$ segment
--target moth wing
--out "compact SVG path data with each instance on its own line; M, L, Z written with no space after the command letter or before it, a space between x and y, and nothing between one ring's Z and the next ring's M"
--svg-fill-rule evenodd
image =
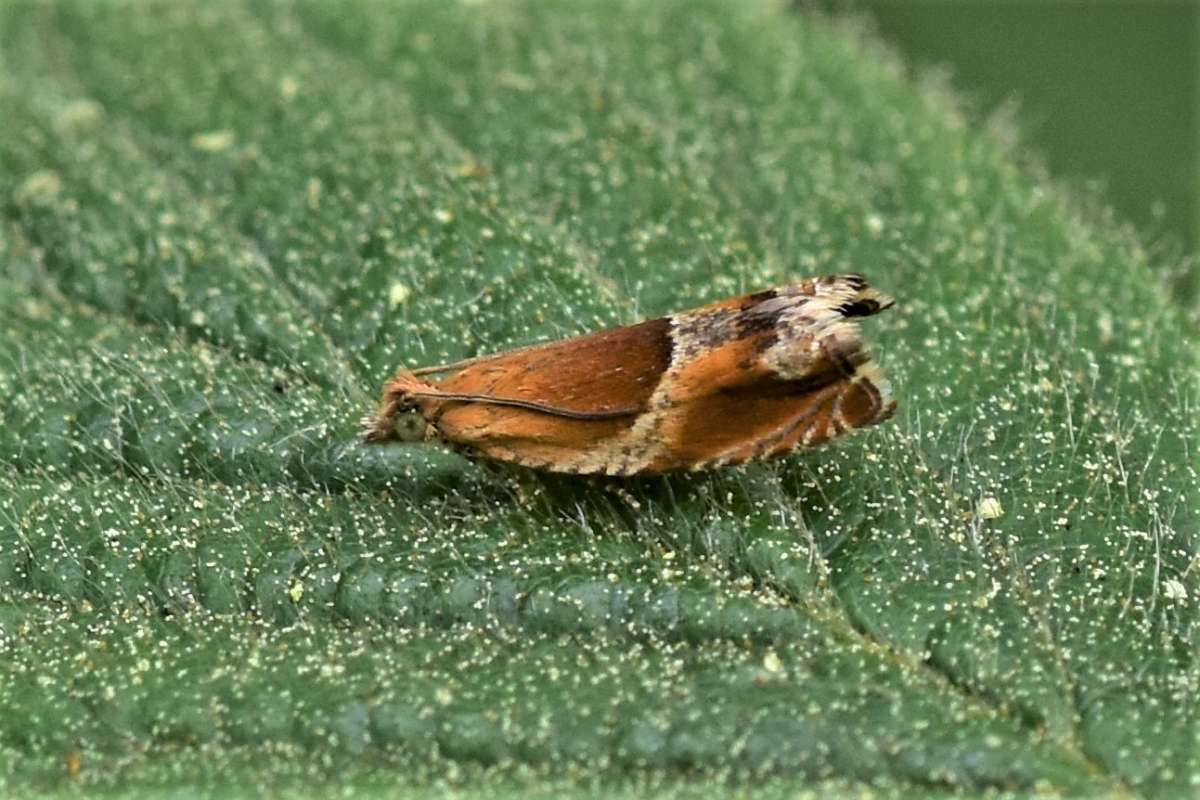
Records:
M743 402L726 398L704 400L695 405L678 432L695 452L690 469L742 463L753 459L781 455L800 447L816 447L853 430L881 422L893 414L896 406L886 387L882 388L863 373L849 377L841 376L822 388L801 390L791 397L763 398L748 406ZM738 435L725 435L704 425L703 420L710 415L728 411L733 404L743 408ZM685 463L691 454L684 452L682 456Z
M583 414L641 410L650 398L670 363L672 349L669 319L658 319L497 355L471 364L436 384L439 390L448 393L478 395L534 402Z
M613 443L628 431L655 391L671 359L670 320L660 319L497 355L468 365L434 386L440 392L529 402L579 415L598 415L591 419L497 403L428 400L421 408L445 440L469 452L522 465L562 472L606 472L620 455L608 456Z
M795 447L817 445L849 430L885 420L895 408L888 384L870 360L860 340L856 318L873 315L893 304L891 298L868 287L862 276L844 275L809 279L793 285L728 299L666 318L462 362L441 382L426 382L413 375L392 380L392 397L412 402L441 438L466 452L558 472L628 474L704 468L787 452Z
M673 369L668 384L673 412L660 416L661 439L674 444L658 454L651 468L656 471L714 466L784 453L800 446L817 446L848 431L884 420L895 408L889 385L867 355L854 317L869 315L890 304L890 298L872 291L857 276L847 276L825 287L808 283L758 295L758 302L742 308L726 325L723 345L716 349L688 343L708 336L708 323L701 314L682 321L675 331L678 349L695 351L695 356Z

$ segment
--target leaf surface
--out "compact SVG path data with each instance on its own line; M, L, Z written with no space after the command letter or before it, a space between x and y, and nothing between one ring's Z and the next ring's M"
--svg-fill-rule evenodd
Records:
M1200 778L1196 729L1198 581L1195 352L1185 325L1156 282L1154 264L1127 228L1081 206L964 118L951 95L915 80L854 28L757 4L134 4L58 2L0 8L0 188L0 787L179 786L227 773L304 789L343 779L383 793L396 770L422 787L455 780L503 793L586 779L673 793L715 778L734 786L888 787L899 792L1008 790L1095 794L1184 792ZM610 484L491 473L437 449L361 448L354 426L395 367L441 362L649 317L814 274L861 270L899 302L866 333L897 390L896 420L835 447L721 473Z

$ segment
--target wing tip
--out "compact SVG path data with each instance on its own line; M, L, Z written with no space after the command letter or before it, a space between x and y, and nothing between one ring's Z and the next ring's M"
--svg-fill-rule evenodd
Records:
M853 273L835 277L835 281L843 285L846 298L837 306L837 310L845 317L860 317L873 316L895 305L894 297L869 285L869 281L862 275Z

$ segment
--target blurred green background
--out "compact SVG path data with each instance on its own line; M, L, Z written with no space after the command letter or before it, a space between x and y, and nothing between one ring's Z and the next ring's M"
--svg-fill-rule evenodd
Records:
M917 69L947 65L955 87L976 101L983 113L1015 99L1020 130L1056 177L1074 182L1100 180L1106 188L1105 197L1142 232L1145 240L1194 252L1200 248L1200 3L1193 0L1123 2L1019 0L963 2L956 0L855 0L820 4L826 9L865 11L886 41L901 50ZM1194 301L1200 285L1193 274L1176 279L1183 298Z

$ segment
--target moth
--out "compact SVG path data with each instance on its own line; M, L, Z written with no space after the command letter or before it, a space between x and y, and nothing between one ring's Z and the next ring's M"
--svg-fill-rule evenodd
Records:
M894 304L892 298L872 288L861 275L848 274L809 278L791 285L734 297L663 318L438 366L399 370L385 385L377 412L363 421L363 439L369 443L440 441L467 455L560 473L630 476L712 468L783 454L801 447L813 447L890 418L896 408L890 386L860 340L859 319L879 313Z

